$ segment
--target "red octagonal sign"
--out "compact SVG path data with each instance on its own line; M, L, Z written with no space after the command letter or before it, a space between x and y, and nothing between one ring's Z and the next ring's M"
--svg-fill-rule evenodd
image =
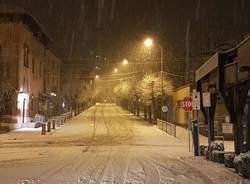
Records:
M192 103L192 97L188 96L189 97L185 97L181 102L181 106L184 110L184 111L188 112L193 110Z

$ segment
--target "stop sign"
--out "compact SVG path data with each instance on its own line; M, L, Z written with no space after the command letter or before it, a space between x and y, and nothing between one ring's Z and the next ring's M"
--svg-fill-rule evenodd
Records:
M193 110L192 103L192 97L188 96L189 97L185 97L181 102L181 106L184 110L184 111L188 112Z

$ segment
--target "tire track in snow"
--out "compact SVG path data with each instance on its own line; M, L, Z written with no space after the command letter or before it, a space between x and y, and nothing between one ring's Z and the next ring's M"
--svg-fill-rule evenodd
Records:
M122 157L123 159L117 157L118 163L118 173L116 177L115 183L122 184L124 184L127 180L127 175L130 162L131 158L131 154L130 153L126 151L123 151L119 153L119 155L122 154L127 155Z
M66 167L71 164L75 161L79 162L78 160L81 156L81 154L78 154L75 156L71 159L70 159L65 163L58 166L54 167L48 171L45 171L47 172L41 174L40 177L43 180L45 180L49 178L54 176L60 172ZM87 142L90 142L94 139L96 132L96 115L97 107L96 107L93 113L93 131L92 136L90 141ZM89 148L90 150L91 145L89 145L81 151L83 152L82 153L88 152ZM81 167L82 163L82 161L80 164ZM52 170L54 171L51 171Z
M105 118L104 113L104 107L102 104L101 108L101 112L104 123L109 137L111 136L108 124Z
M96 126L97 126L96 122L96 118L97 106L96 107L93 113L93 130L92 135L90 139L87 143L88 144L92 142L96 135ZM82 150L82 153L84 153L88 151L91 146L92 145L88 145L85 149Z
M155 184L159 184L160 180L160 175L158 170L157 167L146 159L144 158L146 157L142 157L138 159L138 160L142 167L145 173L145 182L143 183L147 184L151 184L153 183Z
M133 183L140 184L138 183L143 184L144 184L145 178L145 172L143 168L137 158L133 156L134 157L131 157L129 166L128 167L126 183L131 184L135 184Z
M149 160L157 166L160 167L168 172L172 173L175 178L179 176L183 176L193 181L195 179L197 180L198 178L205 184L211 184L213 183L211 179L199 170L196 168L178 159L171 158L167 157L166 156L159 153L152 153L152 152L147 155L148 159ZM195 178L190 177L191 176L195 176ZM192 173L192 175L189 174Z
M113 151L111 147L111 150L109 152L105 163L101 161L101 162L97 168L93 169L92 173L89 178L90 178L87 183L88 184L98 183L98 184L102 182L105 177L107 172L110 168L111 165L113 161ZM100 166L101 168L100 173L99 170Z

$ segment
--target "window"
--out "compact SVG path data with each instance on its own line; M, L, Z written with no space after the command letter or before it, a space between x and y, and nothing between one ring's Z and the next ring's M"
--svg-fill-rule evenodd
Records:
M33 58L32 61L32 74L36 73L35 72L35 58Z
M24 67L29 68L29 58L28 60L29 56L29 50L27 46L28 45L24 45Z

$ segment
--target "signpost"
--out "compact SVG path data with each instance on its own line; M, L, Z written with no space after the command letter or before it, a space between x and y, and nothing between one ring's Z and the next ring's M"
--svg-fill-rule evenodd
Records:
M193 93L192 97L193 95L193 110L200 110L200 92L196 92L194 89Z
M193 109L192 104L192 97L188 96L184 98L181 102L181 106L186 113L187 117L188 130L188 134L189 148L189 153L190 151L190 114L189 116L190 111L194 110Z
M210 148L211 142L211 127L210 118L209 107L211 106L210 93L211 92L205 92L201 95L203 95L203 107L205 107L207 111L207 115L208 129L208 142Z
M167 106L163 106L162 108L162 112L166 113L168 111L168 107Z
M195 149L194 156L199 156L199 131L198 118L199 120L198 115L198 109L199 111L201 107L200 104L200 92L197 92L196 89L193 89L192 98L193 96L193 109L194 111L193 116L196 117L196 121L194 118L193 125L193 135L194 147Z
M203 106L206 107L210 107L211 106L210 93L211 92L204 92L203 95Z
M193 110L192 103L192 97L188 96L184 98L181 102L181 106L184 110L185 112L189 112Z

